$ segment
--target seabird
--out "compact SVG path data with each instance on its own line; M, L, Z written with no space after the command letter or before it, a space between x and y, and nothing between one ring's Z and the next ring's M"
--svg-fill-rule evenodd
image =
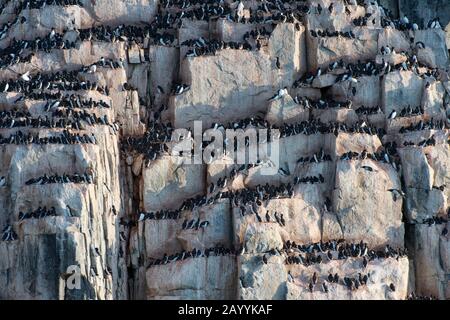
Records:
M209 225L209 221L205 220L206 221L202 221L199 226L201 228L205 228Z
M334 259L333 258L333 256L330 250L328 250L327 254L327 258L330 260Z
M420 49L424 49L425 48L425 44L423 42L419 41L415 44L416 48Z
M388 119L392 120L393 119L397 116L397 113L394 109L390 114L388 118Z
M96 73L97 69L97 68L96 64L92 64L89 68L88 72L86 72L91 74Z
M270 222L270 218L269 211L267 211L265 217L267 222Z
M328 277L328 281L331 283L334 282L333 275L330 273Z
M292 276L290 271L288 271L288 281L294 283L295 282L293 276Z
M277 93L275 95L268 99L268 101L270 101L277 100L281 98L288 93L287 87L282 88L284 89L279 89Z
M265 264L269 263L268 262L266 255L264 254L262 258L262 259L264 263Z
M240 1L237 7L236 13L238 18L238 22L240 22L240 21L244 15L244 4Z
M20 79L28 82L31 80L30 75L30 71L27 71L27 72L21 75Z
M283 176L289 176L290 174L289 170L285 170L284 168L280 167L278 171L278 173L279 173Z
M6 177L2 176L1 178L0 176L0 187L4 187L6 184Z
M280 217L280 222L282 226L285 226L285 220L283 216L283 214L281 214Z
M333 279L333 281L336 283L340 282L339 281L339 276L336 272Z

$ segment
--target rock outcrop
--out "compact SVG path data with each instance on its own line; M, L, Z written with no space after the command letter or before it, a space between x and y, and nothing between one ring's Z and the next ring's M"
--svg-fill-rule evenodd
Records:
M56 3L40 7L23 5L28 1L2 1L0 9L0 299L277 299L281 300L406 299L415 296L450 299L450 136L450 97L448 3L442 0L431 6L427 1L379 1L384 7L370 1L345 2L332 0L283 1L281 5L243 0L244 10L237 12L238 2L194 4L184 7L178 2L162 0L82 0L77 4Z

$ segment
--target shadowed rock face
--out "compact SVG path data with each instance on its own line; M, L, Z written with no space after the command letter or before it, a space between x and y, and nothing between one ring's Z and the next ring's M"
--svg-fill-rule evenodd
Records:
M349 5L333 0L312 0L305 2L310 11L291 20L268 19L273 6L258 12L267 19L258 23L246 21L261 3L245 0L241 20L234 19L237 3L223 3L233 15L187 16L190 9L156 0L81 0L81 5L51 5L17 11L18 1L1 1L0 18L0 299L241 299L320 300L405 299L411 294L450 299L449 197L450 181L449 118L450 114L449 31L422 27L438 16L444 29L449 22L447 1L378 1L397 15L419 23L420 30L402 30L381 26L386 14L377 4ZM268 125L282 133L277 141L260 140L260 163L251 166L235 163L230 154L208 155L202 163L190 164L188 152L179 155L176 143L169 142L173 129L194 129L194 121L201 121L203 131L216 125L215 134L226 128L261 128ZM26 181L55 175L64 177L87 173L93 178L90 182L59 181L31 184ZM78 84L95 83L97 88L72 89L68 81L40 81L62 72L72 72ZM56 47L42 46L52 30L67 43ZM202 132L194 132L184 140L198 150ZM353 32L353 36L334 35L314 37L311 31ZM203 50L208 42L220 45L203 55L191 56ZM271 175L264 174L271 161L279 165ZM177 95L176 85L189 85L187 91ZM37 40L35 50L30 43L18 53L17 46ZM271 155L278 142L279 156L274 162ZM368 21L362 26L355 21L366 16ZM45 138L62 135L58 143ZM80 38L93 27L92 37ZM340 276L338 281L328 279L330 274ZM236 48L245 38L247 47ZM298 7L285 2L286 10ZM68 142L69 134L80 135ZM174 19L182 10L187 15ZM273 98L284 88L282 96Z

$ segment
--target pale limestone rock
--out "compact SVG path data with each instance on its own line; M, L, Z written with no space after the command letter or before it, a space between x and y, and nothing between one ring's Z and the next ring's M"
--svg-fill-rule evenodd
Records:
M142 165L144 160L144 156L141 154L142 155L138 155L133 161L133 158L130 162L132 167L132 171L135 176L139 176L141 174L142 170Z
M252 31L255 27L254 25L250 24L232 22L226 19L218 19L215 26L217 35L222 41L227 42L232 42L230 41L238 42L242 42L243 36L244 38L245 33ZM270 30L269 26L265 26L266 30Z
M250 213L251 208L247 206L247 215L242 217L240 208L234 208L233 211L235 242L235 247L245 246L245 253L262 253L276 247L280 249L283 242L290 240L299 243L306 243L317 242L321 240L320 219L320 211L306 199L293 198L291 199L276 199L268 201L268 203L258 208L257 211L263 222L258 221L255 215ZM275 211L279 216L283 215L286 225L282 226L276 222L274 215ZM265 217L267 210L271 218L270 222L267 222Z
M364 7L352 5L346 6L350 12L349 16L345 11L345 4L338 1L322 0L318 0L316 1L311 1L311 14L306 16L306 23L309 30L315 30L319 29L323 30L327 29L332 30L348 30L354 27L352 23L353 19L357 18L364 15L365 11ZM315 8L319 4L322 6L323 10L320 16ZM333 11L331 15L327 9L333 2Z
M20 239L10 243L0 242L0 256L9 258L0 261L0 284L3 299L122 299L127 297L126 282L126 270L123 258L119 253L118 231L114 226L117 218L110 212L113 205L117 208L121 207L118 171L119 162L116 136L110 134L108 128L94 128L99 145L66 145L28 146L5 145L0 148L0 156L8 177L8 184L0 199L0 223L11 223ZM84 172L91 170L95 175L94 185L50 184L44 186L24 185L25 180L45 174ZM18 211L36 210L38 206L55 207L57 216L40 219L28 219L18 223ZM78 265L81 271L82 285L80 290L65 290L63 277L70 265ZM104 270L109 267L112 275L105 275ZM91 268L96 268L98 275L93 275ZM92 248L97 248L98 252L94 254Z
M380 52L382 47L387 48L385 47L394 48L395 52L399 53L403 51L407 52L411 51L411 44L408 37L407 33L403 32L399 30L393 29L390 27L385 28L381 30L378 36L378 51Z
M277 24L270 37L268 43L268 52L271 58L276 60L278 56L280 64L280 69L278 73L279 80L276 80L280 87L289 86L300 76L307 71L306 62L305 31L305 29L301 24L298 31L294 23L285 23L283 24Z
M376 63L381 64L385 62L386 62L391 65L398 65L403 63L407 61L407 56L401 53L393 52L395 53L385 54L381 54L377 55L375 59Z
M450 164L450 149L448 144L449 143L445 144L445 137L446 133L441 131L441 136L437 134L435 135L438 142L435 147L431 147L427 152L427 159L429 164L433 169L434 175L433 179L434 181L433 185L435 186L450 185L450 173L448 169ZM447 198L450 198L449 188L446 189ZM447 132L447 139L448 137L448 130ZM440 140L443 139L444 141Z
M78 6L45 6L44 8L38 9L26 9L22 11L21 15L26 19L26 23L21 24L20 22L12 26L8 32L7 36L4 40L0 41L0 46L4 48L10 45L12 39L14 38L18 40L32 40L38 37L44 37L48 35L53 28L58 32L62 33L66 30L84 29L90 27L95 23L94 19L86 9Z
M450 228L448 223L446 224L436 225L430 226L422 224L415 224L411 229L410 237L412 240L411 244L412 260L415 271L415 284L417 294L432 296L441 299L449 299L449 282L448 278L450 273L450 244L449 237L442 236L442 231L444 227Z
M86 0L82 0L84 7L76 6L46 6L40 9L26 9L20 14L28 20L23 24L18 23L9 30L7 38L0 42L1 48L9 45L11 39L15 38L19 40L25 39L29 40L48 35L53 27L57 32L63 32L67 30L84 29L92 27L99 24L109 24L116 25L124 23L130 24L149 23L156 14L158 1L154 0L133 0L125 2L118 0L98 0L94 2Z
M417 49L417 57L419 61L423 63L432 68L438 68L447 69L449 64L449 55L445 40L445 31L438 29L428 29L424 30L416 30L414 34L415 40L414 38L415 43L422 41L425 45L425 49Z
M443 104L444 100L445 90L441 82L436 81L431 83L430 84L429 88L424 87L421 105L423 106L424 114L437 119L443 117L445 112Z
M313 80L312 86L315 88L323 88L332 86L336 82L337 76L333 74L329 73L325 74L323 74L317 77Z
M399 152L401 159L402 166L403 172L402 172L406 187L410 187L422 189L427 190L431 190L433 183L433 174L432 169L429 165L425 154L422 148L401 148Z
M329 150L338 157L349 151L360 153L365 150L369 153L375 153L382 145L377 135L373 136L368 134L357 134L347 133L341 132L337 137L331 134L327 136L325 144L328 150Z
M118 0L96 0L95 2L91 2L91 5L87 5L88 10L92 10L92 14L97 22L101 24L129 24L145 22L146 23L150 23L157 12L158 0L131 0L126 2ZM88 4L87 0L85 3Z
M422 93L424 86L424 80L413 73L409 71L395 71L384 76L381 87L382 102L385 114L389 115L394 110L399 110L409 105L416 106L422 99Z
M175 127L192 127L193 120L202 120L204 126L208 126L215 122L221 123L235 119L239 119L264 110L267 99L271 97L277 89L274 85L277 76L271 62L264 53L227 49L219 52L214 56L204 56L184 59L181 68L181 73L185 83L191 84L191 89L184 94L170 97L169 105L174 121ZM235 61L246 61L240 68L236 69Z
M136 45L131 47L127 50L128 58L128 62L131 64L139 64L141 63L140 50L138 46Z
M308 55L308 66L310 71L314 71L318 68L328 67L329 64L335 61L342 59L346 62L356 63L359 59L361 61L374 59L378 51L377 42L378 34L378 30L372 29L355 28L354 32L357 39L351 39L339 37L313 38L308 32L306 37L307 41Z
M191 89L182 95L170 97L169 104L175 127L190 127L193 120L202 120L205 126L209 126L214 122L223 122L245 117L263 110L266 102L277 90L291 83L304 68L302 60L303 52L301 48L303 30L297 31L293 24L283 24L276 27L280 30L287 30L292 35L284 38L279 31L273 33L269 42L269 51L278 55L282 66L282 74L275 68L273 58L260 51L234 50L230 49L222 50L214 56L205 56L183 59L181 63L181 72L184 83L191 84ZM246 61L240 69L236 69L235 62L239 60Z
M182 27L178 31L178 41L180 45L186 40L190 40L199 39L201 36L205 41L209 40L209 25L207 21L194 21L187 19L182 19ZM189 48L189 47L185 46L181 46L179 51L180 63L184 58Z
M146 298L150 300L170 299L183 300L193 299L204 300L223 300L234 299L236 294L236 277L237 269L236 258L230 254L226 256L215 256L194 258L190 258L180 262L168 263L170 264L149 267L146 272Z
M301 265L291 265L286 267L291 273L294 278L294 282L287 282L287 288L288 290L286 299L291 300L342 300L346 299L357 300L398 300L405 299L407 295L408 283L408 273L409 263L408 258L404 257L397 260L392 258L380 260L376 260L369 263L366 269L362 269L362 263L360 259L350 258L342 261L338 260L315 265L308 267ZM343 277L358 278L358 273L370 275L367 285L361 286L358 290L350 291L343 283ZM308 286L314 272L318 273L318 281L312 293L309 290ZM327 280L329 273L333 274L338 273L341 279L339 283L329 283ZM323 281L327 285L329 292L325 293L322 288ZM391 283L395 285L395 293L388 287Z
M131 65L127 68L127 76L128 82L132 87L137 89L139 98L140 97L145 99L148 94L149 82L149 73L148 71L149 67L149 63L139 63L141 64ZM140 118L144 118L142 115Z
M349 151L378 152L382 146L377 136L360 134L297 135L280 139L280 166L292 172L291 176L263 175L259 166L240 174L222 191L254 188L257 184L291 182L293 176L324 175L326 183L319 185L297 185L292 199L274 199L257 209L264 221L265 210L282 213L287 224L283 227L275 222L257 222L255 215L241 216L238 208L231 208L228 200L183 213L179 220L145 220L129 230L117 221L122 217L134 219L137 210L177 209L186 198L205 193L208 185L237 167L229 163L205 165L178 165L172 157L164 156L145 167L143 155L125 156L119 161L118 138L142 134L145 129L142 120L149 116L138 98L157 107L168 103L172 82L181 81L193 87L185 95L170 98L171 109L161 117L179 127L191 126L193 120L204 120L204 127L213 122L228 122L268 111L267 119L276 123L305 120L308 112L295 105L289 96L269 104L266 100L283 86L288 86L306 71L307 56L310 72L342 58L349 63L371 59L398 64L406 59L400 54L381 56L378 49L388 45L399 51L411 51L410 33L379 28L380 16L377 6L348 6L351 13L347 16L343 3L336 1L331 18L326 9L332 0L319 0L325 11L319 16L314 10L297 29L295 24L265 25L272 34L268 40L262 40L262 51L224 50L215 56L184 59L187 48L148 45L148 65L141 47L127 47L125 43L81 42L76 49L38 52L29 64L20 63L0 72L0 79L17 79L17 74L74 70L97 61L102 57L115 60L131 58L132 65L125 63L126 70L100 70L95 74L82 76L111 88L109 97L93 92L79 92L83 98L106 101L114 108L95 112L121 122L122 136L111 135L110 128L85 128L84 133L96 132L99 145L0 146L0 176L7 176L7 186L0 189L0 228L10 222L20 239L12 243L0 242L0 299L237 299L405 299L408 281L418 293L449 299L449 257L448 238L441 235L444 225L430 226L418 224L425 218L446 215L450 195L449 186L441 191L432 186L450 185L448 131L430 130L398 134L400 126L450 114L448 103L449 83L433 82L428 90L424 80L410 72L391 72L381 81L375 77L360 77L356 84L334 82L339 71L316 78L312 86L290 89L290 94L319 99L324 95L338 101L353 100L352 110L311 110L320 121L353 123L362 119L389 131L383 142L395 141L399 147L406 141L419 142L434 135L437 142L435 147L420 148L414 147L399 148L402 176L406 198L393 201L389 188L400 188L400 176L391 166L369 160L362 161L297 164L297 159L323 149L335 158ZM404 246L401 202L405 200L405 215L409 224L406 244L410 244L411 270L407 258L372 261L366 270L372 273L370 285L352 293L340 285L329 284L330 294L325 294L317 287L312 295L306 286L315 269L322 281L329 271L355 277L361 270L361 260L333 261L310 267L284 265L284 257L270 256L268 265L262 264L260 252L282 245L287 239L302 243L341 238L357 242L363 240L373 246ZM48 6L40 10L25 10L26 24L14 26L0 46L4 48L13 39L30 39L48 34L51 29L67 30L63 39L76 40L78 34L70 29L106 25L150 23L156 15L158 0L112 1L85 1L85 8ZM178 41L209 35L227 41L241 41L244 34L257 26L220 19L209 23L185 20L178 34ZM215 244L236 245L244 244L249 254L239 257L232 256L200 258L147 268L150 259L194 248L204 248ZM427 47L416 52L419 60L432 67L448 68L448 54L442 30L422 30L414 33L416 42L423 41ZM96 173L95 185L63 185L23 186L26 180L52 171L61 172L92 170ZM333 30L353 30L358 39L310 39L309 30L326 28ZM38 206L54 206L59 216L18 222L18 212L34 209ZM73 291L64 289L67 266L78 263L82 276L82 289ZM386 122L385 116L408 105L424 107L426 115ZM359 105L370 106L382 105L385 114L358 117L354 111ZM184 219L210 220L210 225L203 230L180 230ZM34 116L43 115L45 101L26 101L19 103ZM368 12L372 13L377 23L355 29L352 20ZM12 110L19 93L0 94L1 110ZM14 18L11 4L0 17L1 24ZM329 213L323 206L326 196L333 199L333 210ZM258 2L245 2L246 13L257 8ZM138 90L128 92L122 89L126 81ZM288 269L295 276L294 284L287 281ZM362 170L360 165L370 165L376 172ZM43 137L52 130L40 129L39 134ZM275 68L276 56L280 59L281 70ZM389 283L395 283L396 293L388 289ZM2 136L17 131L1 129ZM103 271L111 267L111 276ZM155 88L163 87L163 95ZM128 241L119 240L129 234ZM38 129L23 129L35 133Z
M179 61L179 52L176 48L163 46L150 46L149 49L150 71L149 80L150 94L153 96L153 100L156 105L167 104L166 98L169 95L172 88L172 84L177 77L179 65L177 62ZM159 93L157 89L158 84L163 89L164 93Z
M447 205L445 195L441 191L434 189L429 190L409 187L406 187L406 207L406 216L409 221L422 223L423 219L431 218L441 212L445 212Z
M315 152L319 152L320 148L324 143L326 136L321 134L307 135L300 134L282 138L279 141L279 158L274 160L278 160L278 165L289 170L289 172L294 173L297 166L297 161L300 157L309 156ZM276 185L282 182L292 182L293 178L292 176L284 177L278 172L263 172L264 167L259 166L250 169L248 174L245 178L244 183L247 187L254 188L258 184L263 184L268 183ZM261 144L259 152L260 152L260 158L264 161L268 160L273 161L274 157L269 151L276 147L265 144ZM310 175L309 173L305 175Z
M449 151L445 144L440 144L435 147L418 148L410 147L398 149L401 160L403 178L405 182L406 192L406 215L409 222L421 222L425 219L440 214L444 214L448 204L449 192L446 187L443 192L433 187L438 187L447 184L449 180L448 167L448 155Z
M358 82L354 83L347 81L340 82L332 86L331 91L334 98L339 100L346 101L351 100L354 106L359 106L372 107L381 105L381 94L380 90L381 88L380 81L379 77L371 76L364 76L358 78ZM356 93L354 96L351 88L356 88Z
M239 265L239 288L238 297L242 300L285 300L287 291L286 283L287 279L287 275L283 262L283 258L278 256L269 256L267 265L262 262L262 255L246 255L240 256L238 261Z
M307 120L309 116L308 110L297 104L293 100L288 94L280 99L272 101L269 104L266 116L266 119L269 123L277 125L281 125L284 123L295 123Z
M177 209L181 206L182 201L188 198L204 192L205 188L204 178L205 170L204 165L199 165L183 164L178 162L179 157L166 156L151 162L148 168L144 166L141 183L143 204L146 211L156 211L164 208Z
M391 165L365 160L342 161L337 161L335 187L333 194L333 208L337 216L338 222L347 241L356 241L363 238L372 247L389 244L395 247L401 247L403 243L404 231L401 208L403 200L394 201L391 193L387 189L401 189L399 175ZM362 168L363 165L369 166L374 170L370 172Z
M139 239L145 243L145 257L155 259L161 258L165 253L180 252L184 250L192 251L194 248L199 249L209 248L215 244L222 244L229 248L232 242L229 231L231 228L231 211L229 201L224 200L216 204L197 209L193 212L184 212L179 220L146 220L143 222L139 222L138 235ZM193 220L208 221L210 223L206 228L182 230L182 225L185 219L189 221ZM164 242L164 246L160 245Z
M355 123L359 120L358 116L353 109L329 109L323 110L313 109L312 114L323 123L338 122L350 124Z

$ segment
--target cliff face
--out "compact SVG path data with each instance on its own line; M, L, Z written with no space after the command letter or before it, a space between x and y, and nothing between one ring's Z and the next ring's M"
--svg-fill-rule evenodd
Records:
M0 1L0 215L0 299L405 299L409 296L431 296L441 299L450 299L450 249L449 240L450 152L449 148L450 98L448 34L443 29L449 21L446 1L433 6L422 0L414 7L402 1L379 1L396 15L407 15L411 23L388 19L386 11L371 1L285 1L282 7L254 1L226 2L222 6L206 1L183 8L177 1L137 0L82 0L78 2ZM205 131L217 124L234 128L268 128L281 130L279 141L261 141L260 163L248 166L234 163L229 154L210 162L190 164L188 155L175 152L180 145L170 142L173 129L193 129L199 119ZM280 148L275 175L264 174L271 159L267 150ZM439 15L442 28L427 28L428 21ZM281 98L269 99L286 86L287 91ZM74 278L81 285L74 288L69 285ZM183 141L197 138L194 132ZM330 34L314 36L325 29Z

